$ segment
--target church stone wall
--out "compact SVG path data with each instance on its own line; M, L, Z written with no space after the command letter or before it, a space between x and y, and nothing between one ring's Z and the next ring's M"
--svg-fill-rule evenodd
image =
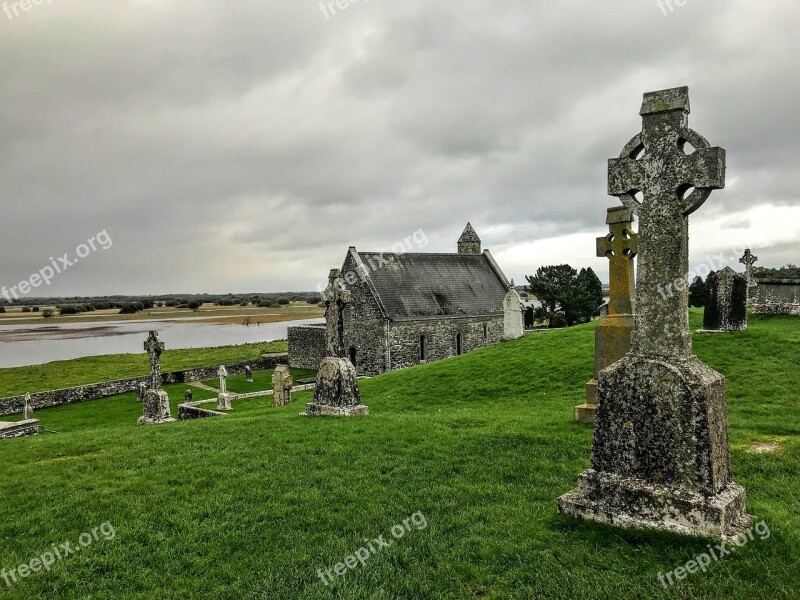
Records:
M310 369L316 370L319 366L326 353L325 342L326 330L324 325L312 325L288 327L288 366L293 368Z
M759 280L750 300L754 313L759 314L779 314L800 315L800 280Z
M491 317L442 317L433 319L393 322L390 327L390 340L391 366L393 370L420 364L420 338L423 334L426 339L426 362L432 362L457 355L456 337L459 332L462 336L462 351L465 353L500 342L503 338L504 330L504 314L499 314ZM484 325L486 325L486 338L484 338Z
M354 347L356 355L356 371L359 376L373 376L387 371L386 359L387 322L380 309L366 282L359 276L352 253L348 255L341 270L351 294L351 300L343 312L344 330L344 338L345 358L350 358L350 349Z

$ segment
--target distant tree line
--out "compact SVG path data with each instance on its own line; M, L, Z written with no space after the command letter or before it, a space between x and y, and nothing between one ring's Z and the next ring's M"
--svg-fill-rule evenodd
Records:
M780 268L753 267L753 276L758 279L760 278L767 279L781 279L800 280L800 267L793 264L788 264Z
M587 322L597 315L604 300L602 283L591 268L583 268L579 271L566 264L539 267L535 275L526 277L528 282L527 291L540 301L541 305L530 312L526 311L526 321L532 325L534 321L547 321L550 328L564 327L583 322Z

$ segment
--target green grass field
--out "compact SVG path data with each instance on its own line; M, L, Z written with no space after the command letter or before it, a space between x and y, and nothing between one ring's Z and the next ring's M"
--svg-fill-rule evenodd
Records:
M0 369L0 397L71 387L106 381L147 375L149 371L149 357L143 352L139 354L125 354L96 356L64 361L58 361L40 365ZM257 359L261 354L285 352L289 349L286 340L214 348L167 350L161 356L162 372Z
M63 433L0 443L3 472L0 476L0 567L9 570L110 521L116 533L7 588L1 595L11 598L335 598L347 599L434 598L792 598L800 595L800 519L797 390L800 386L800 318L753 318L744 334L695 335L696 354L727 377L732 462L736 481L747 487L750 513L770 526L771 538L752 542L666 591L657 578L705 551L709 541L621 530L566 519L557 515L555 499L575 485L576 477L588 464L592 429L572 421L572 407L583 401L583 388L592 371L593 325L539 333L459 357L361 381L363 402L371 407L369 417L344 419L298 417L311 393L296 393L292 405L274 410L266 399L240 400L226 417L144 428L134 425L141 409L133 394L36 412L43 425ZM420 512L428 526L412 530L327 586L317 576L380 536L390 540L392 528ZM776 453L754 454L747 450L765 441L781 444ZM169 386L172 401L180 400L185 386ZM698 313L692 313L694 329L700 326Z

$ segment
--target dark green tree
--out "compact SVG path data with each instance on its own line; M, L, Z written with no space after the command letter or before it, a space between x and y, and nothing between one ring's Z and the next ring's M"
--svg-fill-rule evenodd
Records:
M563 303L570 293L569 289L578 272L570 266L565 264L561 265L540 267L534 276L526 276L528 283L528 292L532 294L547 308L549 313L555 313L557 309Z
M707 293L707 286L704 280L700 276L696 276L688 289L689 306L700 307L705 306Z

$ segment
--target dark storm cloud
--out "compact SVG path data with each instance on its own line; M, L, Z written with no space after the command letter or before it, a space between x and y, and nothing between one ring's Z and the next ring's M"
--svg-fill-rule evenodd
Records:
M730 241L714 238L714 229L747 238L770 238L770 213L792 218L800 180L796 165L800 135L794 104L800 88L795 62L800 14L796 2L690 2L665 15L654 0L501 3L406 0L360 2L327 19L313 0L226 3L74 0L36 6L12 20L0 12L0 154L5 242L0 268L7 285L25 278L44 263L105 228L113 238L113 248L88 258L45 290L54 294L311 289L353 244L363 249L386 249L421 228L430 242L426 250L451 250L466 220L472 220L487 245L507 259L509 275L519 280L547 259L605 267L593 254L593 237L602 233L605 208L617 202L606 194L606 163L640 127L638 111L643 91L686 84L692 88L692 126L729 153L729 186L692 217L700 232L692 246L703 253ZM758 251L763 265L790 261L800 233L784 222L772 245ZM536 255L524 254L538 240Z

